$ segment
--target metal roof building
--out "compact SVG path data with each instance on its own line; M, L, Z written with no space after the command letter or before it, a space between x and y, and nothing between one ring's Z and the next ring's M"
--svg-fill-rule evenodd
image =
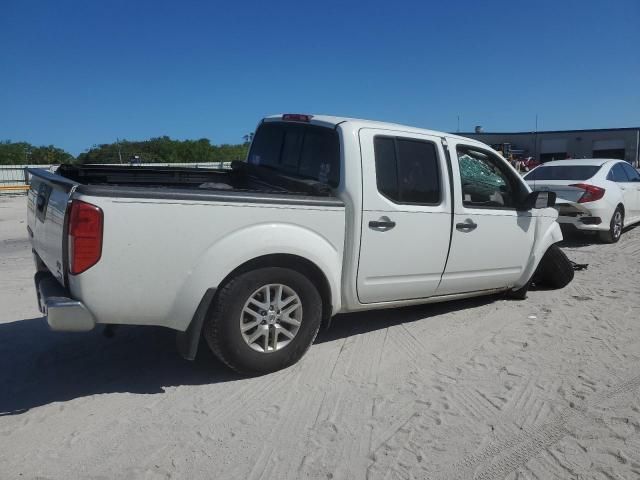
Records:
M574 130L526 132L486 132L480 131L457 134L475 139L493 146L507 154L511 152L520 157L531 157L543 162L571 158L613 158L624 159L636 167L640 167L640 127L623 128Z

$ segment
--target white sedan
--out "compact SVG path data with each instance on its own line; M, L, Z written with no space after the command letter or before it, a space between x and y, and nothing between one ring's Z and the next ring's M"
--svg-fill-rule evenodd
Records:
M580 159L552 161L539 166L527 174L524 178L534 191L553 191L557 194L556 208L559 212L558 222L564 227L573 227L581 231L597 231L602 240L608 243L613 243L619 240L624 226L640 221L640 175L627 161L608 159Z

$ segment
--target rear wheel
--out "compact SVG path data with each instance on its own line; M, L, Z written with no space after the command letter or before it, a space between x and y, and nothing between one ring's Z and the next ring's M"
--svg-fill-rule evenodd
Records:
M608 231L600 233L600 238L603 242L608 243L616 243L620 238L624 225L624 212L621 206L618 206L614 212L610 222L610 228Z
M205 321L203 333L208 344L215 355L228 366L242 374L261 374L276 371L296 363L313 343L321 323L322 313L322 300L316 287L307 277L294 270L277 267L268 267L244 273L231 280L220 290L213 308Z
M540 286L546 286L552 288L559 289L564 287L572 281L574 277L573 265L564 252L554 243L548 249L541 260L533 278L533 283Z

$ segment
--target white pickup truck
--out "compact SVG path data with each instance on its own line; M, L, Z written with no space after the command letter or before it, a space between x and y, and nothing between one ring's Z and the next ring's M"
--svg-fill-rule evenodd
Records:
M178 331L178 345L185 358L194 359L201 333L214 353L229 366L245 374L268 373L295 363L312 344L322 323L339 313L420 304L502 292L523 299L534 275L556 288L564 286L574 277L571 265L556 244L562 239L552 192L533 192L508 163L488 146L468 138L394 124L326 116L287 114L265 118L258 126L246 162L235 162L231 170L84 165L64 165L55 173L34 169L28 199L28 227L37 269L35 278L39 304L52 330L85 331L97 326L125 324L164 326Z

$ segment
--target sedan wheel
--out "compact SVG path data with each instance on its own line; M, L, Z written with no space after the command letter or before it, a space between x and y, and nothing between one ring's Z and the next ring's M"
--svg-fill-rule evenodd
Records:
M613 218L613 229L612 234L614 238L618 238L621 236L623 225L623 218L622 213L620 210L616 210L616 211Z
M622 209L619 205L615 210L610 223L610 229L605 232L601 232L600 237L603 242L608 243L616 243L620 239L624 225L624 214Z

